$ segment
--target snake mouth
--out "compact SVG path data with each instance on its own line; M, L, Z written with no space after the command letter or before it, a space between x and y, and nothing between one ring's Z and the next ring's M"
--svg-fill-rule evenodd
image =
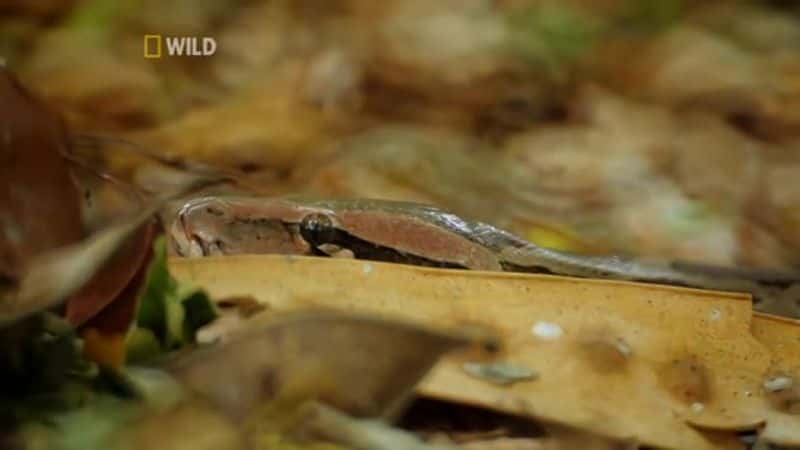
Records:
M192 250L199 249L200 255L196 256L210 256L210 248L202 238L198 234L191 234L189 239L190 245L190 251Z
M173 249L178 256L186 257L209 256L209 249L204 240L200 235L193 231L193 228L187 218L187 209L185 206L177 215L176 219L172 225L171 240Z

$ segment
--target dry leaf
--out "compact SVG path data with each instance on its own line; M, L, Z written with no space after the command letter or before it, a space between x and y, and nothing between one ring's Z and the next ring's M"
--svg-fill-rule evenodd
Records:
M205 179L197 178L175 191L157 198L128 218L94 233L83 241L67 246L59 247L37 255L31 260L26 272L22 276L17 286L11 286L0 293L0 324L12 322L31 314L54 306L80 289L100 270L126 240L149 220L168 202L202 187L217 183L217 179Z
M107 367L120 368L124 365L127 355L126 343L128 334L137 314L143 284L146 280L149 266L146 262L152 259L152 247L145 249L145 256L133 276L123 288L121 292L117 293L112 297L94 297L101 301L107 299L111 304L93 305L87 301L85 312L93 310L89 308L98 306L102 308L85 322L81 333L84 339L84 355L90 360L98 363ZM114 261L96 274L95 279L107 272L109 267L113 270L122 269L116 263L121 261ZM70 320L70 309L71 303L67 303L67 316ZM91 280L81 291L86 291L88 287L92 287ZM116 257L127 256L129 252L118 253ZM80 323L72 317L72 324ZM152 237L146 241L152 245ZM81 297L74 297L70 300L81 299ZM135 246L129 248L136 250Z
M766 380L771 377L777 375L788 377L794 381L793 389L789 389L783 395L789 394L789 398L783 397L784 402L789 402L789 406L796 403L800 404L800 393L796 390L800 382L800 321L781 318L755 312L751 326L753 335L771 351L770 368L765 372L761 388L764 389ZM771 408L769 415L766 419L767 423L760 436L767 442L788 446L797 446L798 411L789 411L777 404L778 408Z
M76 242L82 237L83 229L79 195L62 155L67 146L66 130L59 118L50 111L24 88L10 72L0 67L0 277L15 280L22 276L30 258L47 250Z
M67 320L74 326L81 326L95 316L123 293L135 280L137 274L145 270L152 254L152 246L156 230L155 223L151 222L138 231L131 240L118 251L105 266L100 269L80 290L67 301L66 313Z
M345 309L442 326L470 322L500 330L508 344L507 355L513 362L539 371L539 379L501 387L470 376L462 370L463 361L444 360L418 390L425 395L533 417L621 440L635 439L647 445L679 449L730 449L741 445L732 430L754 429L776 417L762 390L763 376L779 353L774 353L750 334L752 311L750 299L744 295L633 283L535 275L433 269L353 260L275 256L243 256L195 259L176 259L170 262L176 277L207 288L214 297L250 295L278 310L312 306ZM800 419L789 417L793 427L782 427L784 442L800 443ZM695 427L723 431L711 433Z
M194 351L170 364L170 370L189 387L203 394L234 418L248 417L254 407L272 400L281 405L280 410L292 410L307 400L317 399L354 415L371 417L396 414L409 398L412 389L443 353L471 344L470 339L463 336L447 334L412 325L378 319L330 313L317 312L274 317L267 313L266 322L254 319L250 327L213 347Z
M5 293L0 303L0 323L15 321L32 313L52 307L77 291L111 258L118 247L162 206L162 202L157 202L126 221L97 232L84 241L65 247L61 247L39 255L32 260L18 287Z

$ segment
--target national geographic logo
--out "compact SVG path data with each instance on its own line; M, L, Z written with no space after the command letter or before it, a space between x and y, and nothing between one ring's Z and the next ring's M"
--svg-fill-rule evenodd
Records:
M217 47L216 40L211 37L181 36L165 36L154 34L144 35L143 44L143 52L144 58L152 59L161 58L163 55L168 56L210 56L216 52Z

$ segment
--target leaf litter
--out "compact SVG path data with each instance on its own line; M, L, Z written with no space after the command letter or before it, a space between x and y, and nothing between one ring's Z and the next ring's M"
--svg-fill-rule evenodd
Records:
M778 341L790 346L795 322L782 319L783 330L764 324L765 316L754 315L746 296L661 286L544 276L446 270L372 263L376 270L364 277L361 262L348 260L269 256L228 257L172 260L171 267L178 278L206 287L214 298L249 294L277 311L311 307L355 311L440 326L471 322L499 331L506 345L503 355L524 367L536 368L538 379L499 387L463 372L464 360L445 359L417 390L421 395L531 417L538 421L560 423L618 440L634 439L645 444L668 448L739 448L737 431L762 429L762 437L785 445L798 443L794 417L770 407L761 384L769 367L789 363L784 351L773 350ZM530 331L535 322L557 323L569 332L556 341L537 341ZM769 329L769 336L750 335L751 324ZM447 294L457 285L461 294L457 300ZM723 312L714 321L707 320L715 311ZM279 279L283 290L269 287ZM668 317L671 327L661 326ZM335 292L348 292L344 298ZM305 282L313 276L315 284Z
M281 298L253 279L230 268L198 280L201 287L209 280L245 280L232 295L257 297L280 310L309 306L339 309L448 327L459 321L487 322L511 341L505 356L521 356L524 363L444 361L418 391L426 395L571 425L594 433L594 442L609 443L597 435L627 441L626 430L639 441L676 448L739 448L731 431L763 427L761 438L774 443L796 445L796 365L791 365L785 349L797 344L788 339L797 333L797 323L752 314L740 299L725 295L666 292L657 287L641 287L640 296L658 304L657 313L637 307L630 291L620 302L611 291L587 294L589 282L577 281L559 297L572 297L557 308L524 309L524 325L488 306L486 316L479 306L421 309L434 315L399 312L381 289L390 286L418 302L439 301L440 286L423 283L428 296L407 283L407 269L364 265L362 275L381 273L380 282L359 290L349 283L359 279L345 269L340 277L324 275L329 290L314 291L266 260L261 261L274 270L268 273L290 287L292 298ZM411 435L372 419L346 415L396 416L411 395L410 391L443 352L419 352L420 344L402 333L383 342L372 331L354 330L343 338L324 326L304 327L303 322L325 319L329 313L312 313L303 320L269 311L261 315L243 303L239 320L209 346L191 355L167 355L167 367L186 356L200 373L184 384L194 392L174 405L137 411L108 397L87 405L92 426L104 415L111 430L115 420L140 415L136 426L117 433L113 430L93 444L113 442L111 448L181 447L193 442L192 448L241 448L246 440L258 435L271 448L339 448L334 444L307 442L309 434L356 448L434 448ZM172 279L167 271L163 242L156 241L153 261L145 254L152 250L152 228L141 232L153 211L147 208L130 222L103 230L80 245L74 237L65 238L70 247L43 245L44 256L34 256L24 272L13 268L7 261L36 254L13 247L15 226L5 226L0 251L3 281L11 281L2 301L9 332L20 326L25 337L45 335L64 353L67 365L42 372L95 379L106 367L121 369L124 359L147 361L195 343L199 328L217 316L204 291ZM240 375L267 373L267 382L238 404L219 385L230 378L227 362L242 361L242 348L251 349L250 356L265 352L265 361L245 361ZM569 436L553 432L550 439L497 437L482 444L494 448L517 445L526 448L596 448L574 439L581 434L571 429ZM142 392L142 379L131 371L103 381L129 390L145 404L156 396ZM268 431L245 437L229 418L257 410ZM302 337L266 340L271 346L258 347L258 316L270 316L273 324L260 330L268 335L276 329L300 330ZM376 367L394 367L379 370L377 381L367 376L353 350L365 344ZM509 299L529 299L521 290L504 291L498 283L489 283L488 296L508 307ZM197 426L212 432L180 441L159 438L165 428L189 430ZM114 265L114 258L127 259L118 247L132 235L130 255L149 263L149 267ZM327 348L334 358L289 357L283 344L292 349ZM39 313L68 298L68 325ZM399 383L378 400L359 397L363 383L377 391L388 380ZM65 173L53 149L63 144L58 137L44 146L59 181ZM606 328L594 329L576 306L589 295L586 316L602 317ZM427 276L469 284L460 272L423 271ZM652 398L636 389L627 403L620 385L653 388ZM381 319L380 331L387 334L411 325ZM83 352L90 360L82 360L70 325L81 326ZM337 319L349 324L379 320L349 314ZM730 349L693 343L694 337L705 343L727 339ZM72 188L65 183L49 185L64 189L64 199L72 204ZM291 382L276 389L272 377L276 371ZM418 367L404 359L410 348L417 348ZM666 319L677 325L675 330L656 330L658 322ZM638 413L644 427L624 420L621 415ZM92 286L91 276L102 281L118 278L110 287ZM399 370L383 359L387 354L406 363ZM708 317L713 323L705 330L691 317ZM532 333L548 343L533 343L517 329ZM304 275L325 273L326 268L305 266ZM590 407L588 412L564 408L559 402ZM665 425L675 436L657 432L654 424ZM198 372L177 370L172 374L179 379ZM332 389L325 376L309 377L334 372ZM298 419L290 426L282 417L288 414ZM561 372L552 361L571 366ZM318 396L342 410L317 402ZM243 390L254 383L232 383ZM570 396L566 388L579 391L582 396ZM679 306L664 307L665 297ZM227 261L238 270L242 260ZM625 291L627 284L619 283L613 289ZM296 445L283 437L302 438ZM378 299L379 306L368 304L369 298ZM751 362L735 362L741 354ZM694 428L681 428L678 423L690 423ZM604 294L607 304L597 303ZM681 304L683 297L696 297Z
M479 347L498 348L473 334L444 333L411 325L378 319L314 312L305 317L275 317L262 333L240 334L186 355L178 349L196 346L197 330L217 318L217 310L203 290L173 279L166 266L166 245L150 218L169 201L215 181L218 177L191 177L172 192L143 203L136 213L89 233L74 219L73 236L60 238L48 228L41 235L17 236L11 232L23 226L9 225L3 229L3 257L22 268L11 270L12 264L5 265L0 317L4 355L0 362L4 379L2 418L18 425L15 436L42 448L129 448L132 443L150 444L163 427L204 424L196 440L182 438L180 443L158 440L160 446L178 448L190 442L193 448L239 448L243 441L267 435L244 435L229 422L232 411L261 414L272 409L270 430L283 434L298 434L297 430L282 429L283 418L295 411L306 419L296 423L304 430L339 440L350 446L432 448L411 434L383 425L378 418L397 416L411 398L412 390L443 352L481 342ZM46 133L31 134L29 130L5 129L3 149L17 175L27 176L24 165L30 161L13 156L23 138L38 146L54 171L50 184L27 183L8 176L2 184L4 189L14 184L40 186L62 194L64 202L42 203L42 207L59 204L58 213L81 217L78 192L64 159L69 157L58 118L46 116L23 88L4 72L2 88L30 103L32 116L39 114L56 131L53 139ZM236 398L214 395L237 363L242 365L238 387L252 394L238 399L254 401L250 410ZM161 363L177 377L138 370L129 364L146 361ZM4 196L10 211L49 192L31 190L29 197ZM26 216L24 211L9 218L40 221L50 215L37 210ZM248 318L263 308L237 301L241 316ZM43 311L56 309L66 301L65 319ZM317 404L316 400L325 400L344 412ZM363 415L374 419L354 419L345 414ZM352 383L352 389L339 389L344 383ZM16 122L4 121L7 127L17 126ZM41 245L39 251L24 245ZM33 390L17 389L28 384Z

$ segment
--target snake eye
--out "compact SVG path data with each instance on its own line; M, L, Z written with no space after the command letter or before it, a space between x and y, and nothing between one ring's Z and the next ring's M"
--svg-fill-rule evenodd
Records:
M328 243L333 243L335 239L335 228L332 219L327 215L319 213L315 213L304 216L300 225L300 231L303 238L312 245L316 246Z

